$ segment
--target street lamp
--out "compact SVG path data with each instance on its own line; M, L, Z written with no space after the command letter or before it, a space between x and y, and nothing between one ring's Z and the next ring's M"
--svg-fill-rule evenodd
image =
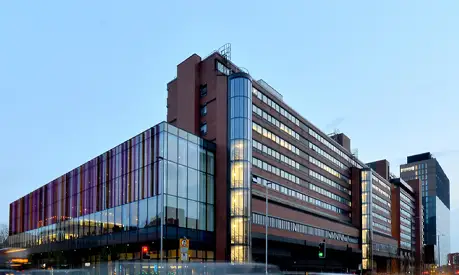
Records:
M265 180L266 189L265 194L265 236L265 273L268 274L268 185L271 185L272 183Z

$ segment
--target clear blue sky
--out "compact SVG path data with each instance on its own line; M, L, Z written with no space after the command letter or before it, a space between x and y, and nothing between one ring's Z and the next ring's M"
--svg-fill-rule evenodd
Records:
M396 171L407 155L428 151L450 153L438 154L438 159L451 180L451 199L453 208L458 209L459 147L457 142L459 114L458 104L459 24L459 1L282 1L282 5L274 5L275 1L101 1L1 1L0 7L0 222L7 222L9 203L145 129L166 119L166 83L176 75L176 64L195 52L203 57L226 42L232 43L232 56L235 63L247 68L255 78L263 78L285 96L284 100L327 133L338 128L352 138L352 148L359 148L359 157L366 162L387 157ZM459 251L459 236L452 238L452 251ZM452 218L452 226L458 228L459 222ZM458 216L459 210L452 210L451 217Z

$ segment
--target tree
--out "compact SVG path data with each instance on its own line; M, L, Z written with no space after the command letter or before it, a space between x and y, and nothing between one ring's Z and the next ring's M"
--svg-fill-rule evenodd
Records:
M9 234L8 226L4 224L0 224L0 247L3 247L7 245L7 241Z

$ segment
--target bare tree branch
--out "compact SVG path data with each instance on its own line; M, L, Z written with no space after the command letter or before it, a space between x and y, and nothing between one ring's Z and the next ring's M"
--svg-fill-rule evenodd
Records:
M5 246L8 238L9 233L8 226L4 224L0 224L0 246Z

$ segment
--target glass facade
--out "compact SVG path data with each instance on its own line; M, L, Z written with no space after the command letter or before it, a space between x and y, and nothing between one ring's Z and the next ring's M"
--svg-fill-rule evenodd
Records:
M361 172L361 209L362 217L361 221L362 229L361 235L362 251L362 270L372 270L373 264L373 255L372 251L373 247L373 239L372 204L372 180L373 178L371 169L363 169Z
M429 245L435 245L435 262L438 264L445 264L447 261L447 255L450 251L450 183L448 178L444 172L438 161L430 156L426 159L400 166L400 174L402 178L406 180L417 179L421 180L422 190L422 203L424 211L424 244Z
M30 247L97 236L97 245L107 245L159 239L159 225L166 224L163 232L166 238L179 238L183 236L213 243L214 219L214 179L215 145L165 123L161 123L86 163L20 199L10 204L10 247Z
M440 258L436 261L440 264L443 265L447 264L447 256L450 252L450 211L447 207L442 201L439 197L435 197L436 201L436 227L437 239L436 243Z
M244 73L236 73L228 76L228 100L229 104L228 108L228 142L230 149L229 164L230 184L229 188L230 192L230 236L231 254L230 258L232 262L249 262L251 259L251 224L250 220L251 214L251 185L252 137L252 82L250 76Z

